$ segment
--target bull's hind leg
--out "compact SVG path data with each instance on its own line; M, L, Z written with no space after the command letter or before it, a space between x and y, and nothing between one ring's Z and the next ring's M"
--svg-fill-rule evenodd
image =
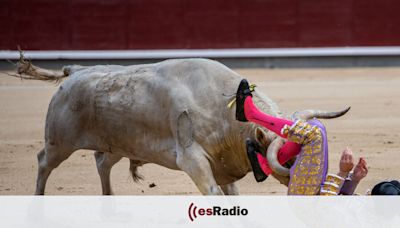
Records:
M110 177L110 173L113 166L115 164L121 160L122 158L123 157L119 156L109 153L105 153L96 151L94 154L96 161L97 169L101 180L102 190L103 195L111 195L113 194L111 186Z
M38 174L37 178L35 195L44 195L46 183L49 176L53 169L55 168L70 156L74 151L52 146L47 146L39 152L37 156L38 160Z
M195 142L190 146L185 148L178 152L177 163L180 169L184 171L189 175L203 195L222 195L223 193L216 182L209 161L206 156L206 153L202 147Z

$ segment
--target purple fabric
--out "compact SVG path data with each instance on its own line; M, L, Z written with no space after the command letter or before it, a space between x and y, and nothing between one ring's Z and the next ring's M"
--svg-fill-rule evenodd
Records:
M353 195L359 183L359 181L349 180L345 180L345 181L340 191L340 194L343 195Z
M326 129L324 125L319 120L315 119L308 121L309 124L316 126L321 129L322 136L323 140L323 144L324 162L323 173L323 177L321 185L322 186L325 181L327 175L328 169L328 162L329 164L328 155L328 142Z
M328 143L326 129L324 125L319 121L315 119L314 119L307 122L311 125L316 126L321 129L322 139L322 148L321 148L323 155L324 162L323 163L322 172L321 172L317 175L320 176L321 180L320 186L322 187L322 186L326 179L328 168ZM298 164L299 160L299 157L301 157L303 152L303 148L298 157L295 162L295 163L290 170L290 176L293 177L295 168ZM291 193L288 192L289 196ZM289 185L290 187L290 182Z

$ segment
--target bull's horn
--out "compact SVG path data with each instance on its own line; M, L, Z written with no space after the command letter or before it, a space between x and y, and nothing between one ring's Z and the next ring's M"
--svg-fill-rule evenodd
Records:
M276 173L283 176L289 176L290 174L290 170L284 167L279 163L277 155L279 150L285 142L284 139L278 137L274 140L271 143L268 148L267 153L267 159L271 169Z
M341 111L335 112L331 112L315 110L307 110L299 111L295 112L292 116L292 119L297 119L308 120L315 117L316 118L328 119L335 118L342 116L347 113L350 109L352 107L348 107L348 108Z

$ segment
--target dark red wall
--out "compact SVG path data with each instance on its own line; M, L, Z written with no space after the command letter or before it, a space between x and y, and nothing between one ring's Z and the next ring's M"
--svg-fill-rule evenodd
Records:
M106 0L0 0L0 49L16 49L17 44L26 50L65 50L130 49L239 48L313 47L348 46L377 46L400 45L400 0L394 0L231 0Z

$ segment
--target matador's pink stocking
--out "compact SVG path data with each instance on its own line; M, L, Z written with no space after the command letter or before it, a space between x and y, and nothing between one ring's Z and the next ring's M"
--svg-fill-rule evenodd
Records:
M286 136L281 134L281 129L286 125L292 125L293 121L275 117L264 113L257 108L254 104L251 96L247 96L245 101L244 108L246 119L250 121L260 125L272 131L281 137L286 138ZM280 164L284 164L299 153L302 147L298 144L293 142L286 142L279 151L278 156L278 160ZM272 174L272 171L268 164L268 162L265 157L258 153L257 158L261 168L266 175Z
M288 161L295 156L298 155L301 149L301 145L298 144L293 142L286 142L281 148L278 153L278 160L281 165L285 164ZM267 159L261 153L257 153L257 158L260 166L263 171L266 175L270 175L273 172L268 163Z
M247 121L248 120L255 123L260 125L272 131L281 137L286 138L286 136L281 134L281 129L286 125L290 126L294 123L293 121L275 117L262 112L254 104L251 96L247 96L245 100L244 105L244 110Z

